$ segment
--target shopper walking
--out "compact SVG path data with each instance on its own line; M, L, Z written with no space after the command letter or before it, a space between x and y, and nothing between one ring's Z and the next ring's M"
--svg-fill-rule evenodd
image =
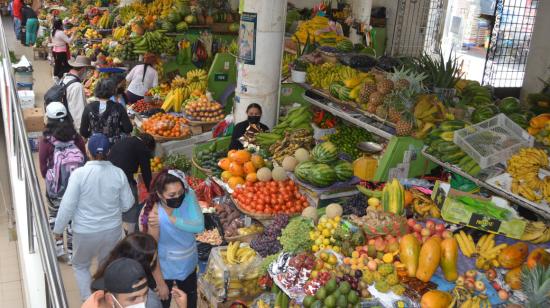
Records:
M64 105L59 102L52 102L46 107L47 124L39 143L39 164L41 173L46 182L46 194L48 202L49 225L52 231L54 227L60 203L69 181L70 176L75 169L82 166L85 162L85 144L83 140L77 133ZM72 253L72 231L70 225L67 226L67 260L71 263ZM56 241L56 248L57 258L65 255L63 239Z
M107 260L103 264L99 266L93 277L94 280L98 280L105 277L106 269L111 263L120 258L128 258L139 262L145 271L149 288L146 305L147 308L158 308L162 307L161 301L155 292L157 281L161 281L160 269L157 260L157 242L152 236L146 233L137 232L129 235L119 242L115 248L111 252Z
M170 291L174 284L187 294L189 307L197 307L197 278L196 269L198 262L198 253L194 234L204 231L204 218L200 208L194 191L189 187L184 173L178 170L165 170L158 175L152 184L149 198L142 212L140 219L140 226L143 231L152 235L158 242L158 255L161 272L164 282L157 285L159 295L165 308L170 307L171 298Z
M22 20L21 21L22 28L21 41L23 45L29 46L33 46L36 41L39 23L38 22L38 18L36 12L30 6L31 2L25 1L21 9Z
M61 20L57 18L53 19L51 39L53 47L52 49L54 60L54 76L61 80L64 74L70 70L68 59L70 58L68 53L69 49L69 45L74 38L77 32L75 31L73 35L69 38L65 33L63 28L63 24Z
M22 9L23 0L14 0L12 6L12 13L14 25L14 30L16 38L16 40L20 40L22 22L21 7Z
M125 92L126 79L125 78L122 74L116 74L111 77L111 78L117 86L115 93L111 98L111 100L122 105L122 106L126 106L128 103L128 99Z
M86 138L95 133L101 133L107 136L112 145L132 132L133 128L132 124L128 116L125 108L121 105L109 99L114 95L117 86L113 80L103 78L97 84L95 90L95 96L98 100L87 105L82 115L80 130L81 135Z
M150 160L153 156L155 148L155 139L149 134L145 133L141 133L136 136L125 138L116 143L112 148L109 155L109 159L112 164L122 169L126 175L134 196L135 202L134 206L127 212L123 214L123 220L127 233L135 232L135 228L141 208L138 205L138 190L137 183L134 176L140 168L142 178L146 188L148 189L151 182L151 175Z
M126 77L126 80L128 84L128 88L126 94L128 99L128 103L132 104L144 98L146 92L151 88L158 86L158 75L157 71L153 67L156 63L157 59L156 55L150 53L146 53L143 60L143 64L136 65L128 74Z
M73 235L73 267L82 300L88 298L91 293L90 287L91 281L90 267L93 259L97 258L98 264L102 264L116 244L122 237L122 213L130 209L135 202L125 174L121 169L112 165L106 158L110 149L109 139L103 134L95 134L88 140L88 153L91 159L82 167L74 171L70 178L59 209L54 229L54 233L58 240L68 223L72 219Z

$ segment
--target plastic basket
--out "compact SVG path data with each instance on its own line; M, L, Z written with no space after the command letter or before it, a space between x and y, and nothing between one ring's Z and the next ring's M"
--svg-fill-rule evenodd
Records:
M499 114L494 117L474 125L455 131L454 136L454 143L477 162L482 169L504 162L521 148L533 146L534 138L504 114Z
M317 126L316 124L312 123L311 124L311 125L314 131L314 139L319 140L323 139L326 136L337 133L336 132L336 128L323 129Z

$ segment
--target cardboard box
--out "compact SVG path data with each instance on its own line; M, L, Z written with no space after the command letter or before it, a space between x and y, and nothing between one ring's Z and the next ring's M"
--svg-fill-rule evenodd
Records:
M34 91L30 90L19 90L18 93L21 108L23 109L30 108L34 108L35 106L35 96Z
M23 109L23 118L27 132L41 132L45 128L44 119L44 112L42 108L31 108L27 109Z

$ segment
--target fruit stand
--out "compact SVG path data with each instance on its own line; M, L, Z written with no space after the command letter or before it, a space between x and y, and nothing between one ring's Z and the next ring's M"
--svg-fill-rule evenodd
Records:
M495 98L491 88L463 78L457 57L440 55L401 59L374 55L372 43L352 44L330 13L321 17L322 4L311 14L292 10L296 25L286 38L281 70L282 81L304 94L278 110L278 122L268 131L247 133L245 149L229 149L232 122L226 118L233 102L224 102L225 87L236 80L238 46L231 36L239 29L239 14L226 7L201 8L202 1L156 0L146 4L139 2L119 8L99 8L90 4L82 15L75 5L65 12L82 38L70 48L74 54L86 54L103 63L102 68L87 78L86 87L91 94L97 80L110 74L105 68L131 68L146 51L161 55L155 67L161 76L159 86L149 90L144 99L128 108L138 130L152 134L161 149L152 160L153 172L172 167L186 172L204 213L213 220L212 227L197 236L201 265L198 285L199 307L344 307L482 307L501 306L542 307L548 303L550 267L550 180L549 171L550 117L540 102L550 102L550 97L540 94L523 101L513 97ZM141 180L138 187L142 201L147 192ZM305 73L305 80L292 80L295 72Z

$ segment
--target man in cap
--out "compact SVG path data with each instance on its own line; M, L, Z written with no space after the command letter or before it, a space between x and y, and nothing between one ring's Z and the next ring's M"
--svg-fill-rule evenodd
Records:
M113 307L120 308L146 308L148 288L146 274L141 265L138 261L128 258L120 258L115 260L106 267L104 276L96 280L92 284L92 289L96 290L81 307L84 308L109 308ZM174 294L178 308L187 308L186 298L186 294L175 287Z
M100 264L107 259L108 255L122 237L122 213L127 211L134 205L134 198L125 173L119 168L114 166L106 159L110 149L110 142L104 134L93 134L88 141L88 155L90 159L85 165L73 171L62 199L54 227L54 232L56 239L60 239L68 222L72 220L73 240L73 256L72 263L82 300L86 299L91 295L90 285L92 280L90 270L91 262L95 257Z
M61 81L66 87L66 95L69 112L74 122L75 127L78 131L80 129L80 125L83 112L86 105L86 97L82 81L86 76L88 69L92 67L90 58L88 57L80 55L68 62L71 68L69 72L63 76Z

